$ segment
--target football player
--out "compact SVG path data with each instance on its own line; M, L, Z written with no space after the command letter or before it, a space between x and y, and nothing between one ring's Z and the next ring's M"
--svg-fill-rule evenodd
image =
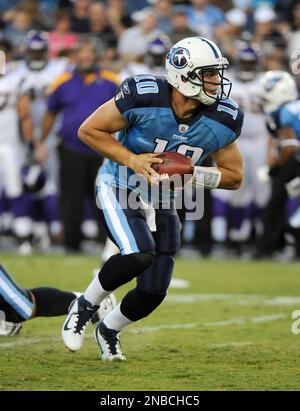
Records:
M20 68L23 78L18 104L20 108L20 125L24 138L29 141L34 145L41 131L42 121L46 108L46 91L51 82L65 71L68 64L68 60L63 58L49 60L48 55L48 40L46 32L33 30L28 33L24 41L24 63ZM57 143L56 138L57 127L54 127L52 132L47 141L49 155L43 169L46 179L43 185L32 184L29 188L25 182L25 187L30 197L30 215L33 219L32 232L36 241L36 245L40 245L42 249L46 249L49 244L48 231L48 224L51 235L55 238L59 236L61 231L61 226L58 195L58 162L56 150ZM33 151L28 154L29 166L23 170L27 178L28 171L33 173L31 166L34 165L36 171L38 166L32 162L34 156ZM39 175L43 174L41 169Z
M120 331L125 327L149 315L164 301L170 283L174 264L174 257L180 246L180 225L173 198L165 202L164 191L158 196L151 194L151 182L157 182L159 177L152 167L152 163L160 163L157 153L165 151L178 152L191 157L195 167L193 183L202 187L236 189L240 186L243 174L242 158L235 142L241 131L243 115L235 101L229 99L231 84L224 75L228 62L214 42L202 37L192 37L180 41L171 48L166 59L167 79L148 75L137 76L126 79L119 88L115 97L97 109L79 128L80 139L108 159L100 169L96 186L96 201L109 237L118 245L120 252L106 261L83 295L74 301L62 329L62 337L65 345L72 351L80 350L83 341L85 330L93 313L97 311L100 303L107 294L136 277L137 285L126 294L121 303L110 312L96 329L95 337L101 349L103 360L125 360L119 341ZM202 160L210 153L213 157L217 166L207 168L200 165ZM149 185L134 181L137 175L142 175ZM137 196L137 204L129 204L133 191ZM117 140L111 135L119 131Z
M18 116L22 114L19 107L18 102L21 92L21 85L23 80L23 76L18 66L13 63L11 59L12 55L12 45L6 40L2 39L0 42L0 49L5 52L7 62L6 73L0 77L0 127L1 131L0 138L0 191L3 190L4 194L2 200L6 199L7 204L3 210L10 211L14 219L12 230L17 237L22 241L27 235L30 230L30 221L27 217L27 209L24 203L22 195L23 190L21 174L24 154L24 148L19 137ZM22 209L19 208L22 203Z
M244 43L239 48L235 57L235 65L232 74L233 84L231 96L239 105L244 113L244 127L238 142L244 160L244 179L240 189L232 192L221 190L213 191L215 216L212 222L212 231L216 240L225 241L227 234L230 241L236 245L237 251L242 252L249 249L250 236L254 230L256 234L261 234L261 221L264 208L269 198L269 185L261 182L257 177L256 170L266 164L267 158L268 139L264 115L261 109L259 92L260 78L260 52L255 44ZM227 232L227 222L229 226Z
M272 163L270 164L269 175L271 178L271 196L266 209L264 223L264 231L261 241L260 256L270 256L281 249L285 245L284 234L286 227L286 213L287 195L286 184L294 178L300 175L300 102L298 98L298 91L296 83L294 79L289 73L282 71L269 71L262 76L261 85L261 95L263 108L266 115L267 127L273 140L272 149L276 152L272 156ZM299 229L300 225L295 217L292 227L288 228Z
M41 317L52 317L67 314L71 302L81 294L77 292L70 292L48 287L42 287L30 289L26 289L17 284L5 268L0 263L0 336L5 336L18 334L22 326L22 323L30 319ZM98 322L116 306L116 299L114 294L112 293L103 300L98 310L93 318L94 323Z

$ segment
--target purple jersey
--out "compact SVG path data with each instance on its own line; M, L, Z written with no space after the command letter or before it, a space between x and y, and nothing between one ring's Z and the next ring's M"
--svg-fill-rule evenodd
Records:
M91 74L84 78L75 70L67 72L60 76L49 88L48 109L50 112L62 114L60 131L63 145L72 150L80 151L86 153L97 155L94 151L80 141L78 137L78 129L85 119L89 116L100 106L109 100L114 96L117 89L117 76L113 73L106 70L100 71L99 73Z

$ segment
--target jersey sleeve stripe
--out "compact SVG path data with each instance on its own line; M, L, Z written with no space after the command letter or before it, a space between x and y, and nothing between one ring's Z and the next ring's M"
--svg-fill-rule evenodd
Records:
M47 94L51 94L59 87L63 84L70 80L72 77L72 73L68 72L65 72L57 78L54 82L50 84L47 90Z
M120 80L117 74L111 71L107 70L102 70L100 73L100 75L101 77L114 83L117 85L121 84L120 83Z

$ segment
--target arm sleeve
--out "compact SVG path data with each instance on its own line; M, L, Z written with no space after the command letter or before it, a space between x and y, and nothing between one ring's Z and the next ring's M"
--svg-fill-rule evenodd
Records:
M293 127L294 123L294 116L292 112L285 106L283 107L282 107L279 113L279 126L282 127Z
M122 83L118 88L115 95L115 103L117 107L120 112L128 121L129 125L134 125L135 121L134 109L138 106L138 98L137 94L136 83L133 77L128 77L130 78L125 79Z
M232 117L231 119L230 117L230 121L224 121L223 126L224 126L222 131L218 133L217 132L217 136L219 144L219 148L221 148L233 142L240 136L242 129L244 118L244 113L239 109L238 108L238 113L236 119L233 121Z
M18 90L18 96L20 97L28 94L30 90L32 87L32 83L26 79L25 78L20 81L20 82Z
M47 107L48 111L53 112L51 113L56 113L61 109L60 88L61 87L57 87L53 92L48 95L47 102Z

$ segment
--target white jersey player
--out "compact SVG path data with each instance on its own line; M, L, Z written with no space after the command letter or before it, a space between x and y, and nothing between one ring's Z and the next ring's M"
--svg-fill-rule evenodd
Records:
M33 31L28 34L25 40L25 58L23 63L19 70L24 79L21 87L22 101L22 106L27 108L30 114L30 118L32 125L32 130L30 138L34 144L37 140L41 132L42 120L46 111L46 94L48 86L61 74L67 69L68 62L64 59L52 60L48 61L48 49L47 36L44 32ZM46 237L47 228L45 225L45 214L51 214L53 216L48 221L50 225L49 227L52 235L58 235L61 228L59 218L57 194L58 190L58 162L56 150L56 133L57 128L53 128L52 134L47 140L49 155L44 167L46 172L47 179L43 188L33 194L33 198L36 202L40 201L39 207L44 208L41 212L42 217L41 221L34 224L37 237ZM46 201L50 197L52 201ZM49 213L49 206L52 210Z
M261 213L268 200L270 192L270 188L268 184L260 182L257 177L257 169L266 164L267 160L267 153L268 139L264 116L260 109L259 88L259 77L258 68L259 58L255 48L249 46L240 49L236 59L236 68L232 75L234 79L231 94L232 98L237 101L244 113L244 124L242 133L238 142L243 158L244 164L244 179L241 188L233 192L222 190L213 191L213 194L216 212L212 223L212 230L213 236L216 241L225 242L228 233L230 241L241 243L248 241L253 228L259 231L261 229L260 222ZM223 209L224 213L219 211Z
M17 110L16 109L18 97L20 92L21 79L17 72L12 72L0 78L0 126L1 130L0 137L0 162L1 188L5 190L6 195L10 198L14 198L20 195L22 190L21 187L20 171L22 162L22 158L19 141L18 118Z

